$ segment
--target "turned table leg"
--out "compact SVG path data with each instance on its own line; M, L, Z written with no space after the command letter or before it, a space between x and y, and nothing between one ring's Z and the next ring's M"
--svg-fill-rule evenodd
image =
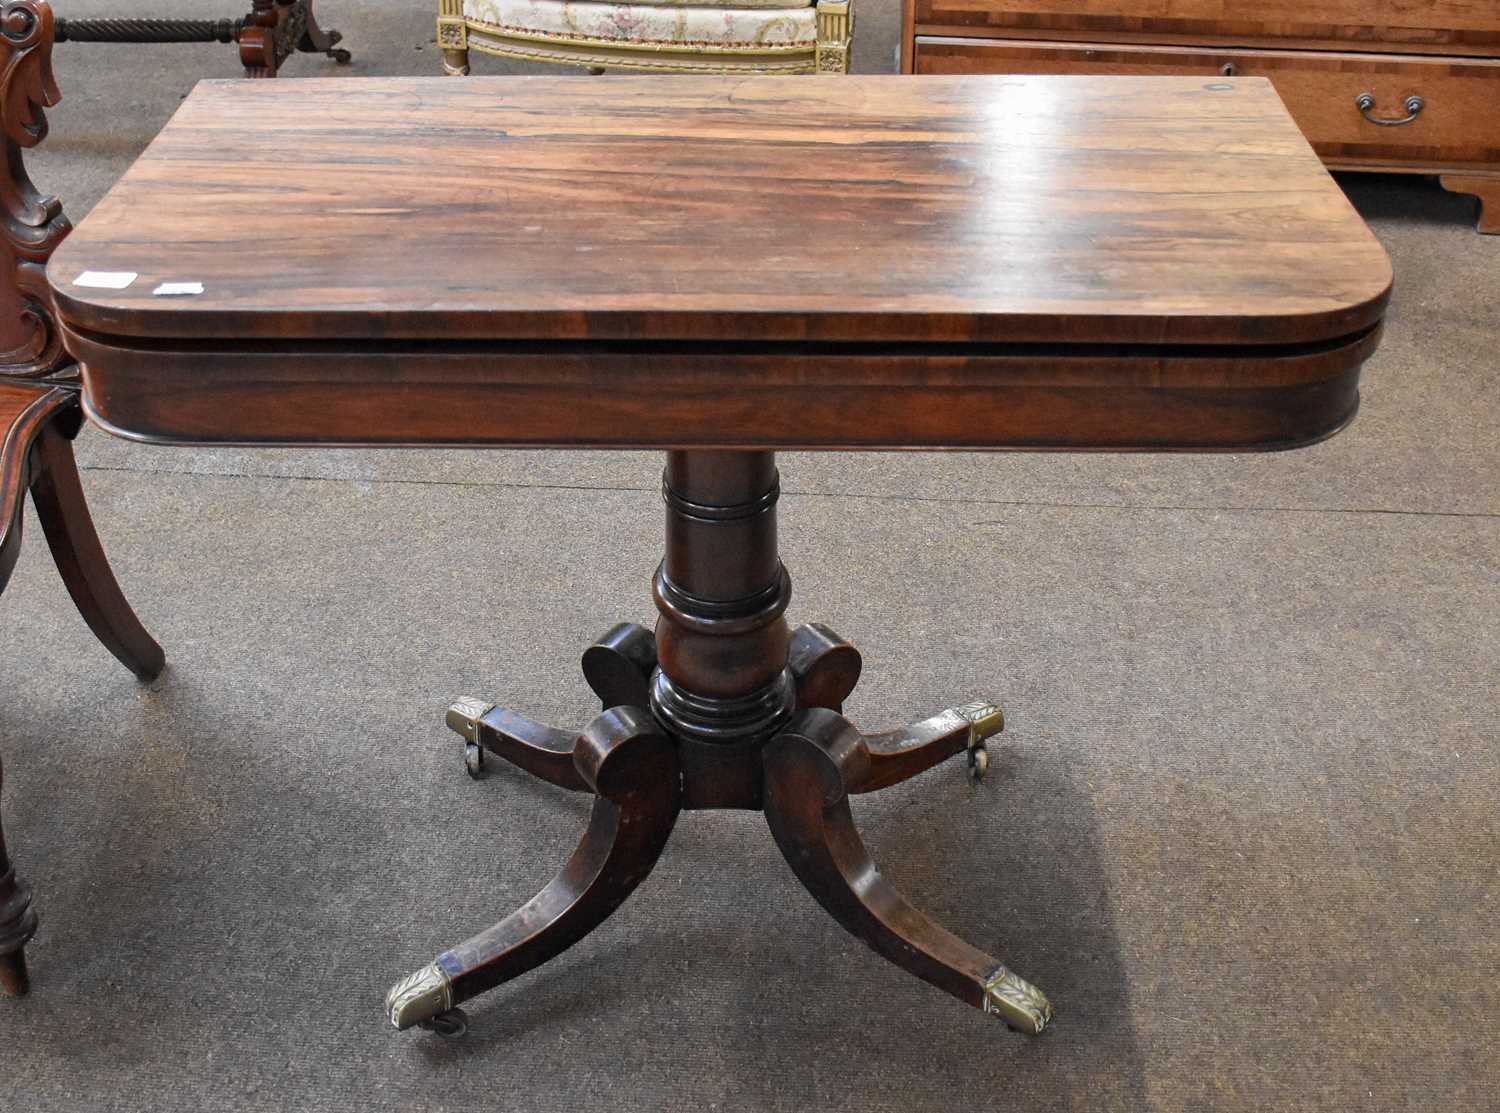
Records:
M650 708L679 745L684 765L684 808L761 808L758 750L792 714L796 701L795 681L788 666L791 634L783 616L791 597L791 581L777 554L776 506L780 496L779 478L771 452L669 452L663 482L666 522L665 554L653 580L653 595L659 614L655 637L658 663L650 694Z

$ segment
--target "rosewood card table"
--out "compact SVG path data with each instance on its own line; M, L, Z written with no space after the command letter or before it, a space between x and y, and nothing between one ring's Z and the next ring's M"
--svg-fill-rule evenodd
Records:
M90 417L118 435L167 444L524 446L664 449L665 555L652 581L657 628L616 625L583 654L583 672L604 710L581 731L553 729L485 700L458 700L446 720L463 738L471 772L494 754L557 786L595 796L591 822L574 856L532 902L395 985L386 1004L395 1027L461 1028L459 1003L546 962L604 921L647 876L682 809L760 809L793 872L834 919L890 961L1025 1032L1041 1032L1052 1008L1036 987L912 908L873 865L852 820L848 797L898 783L960 753L982 774L984 740L1003 727L998 703L977 699L902 729L867 735L841 714L860 673L860 654L826 626L785 623L792 582L776 553L777 449L1230 450L1289 448L1330 436L1355 414L1359 367L1375 348L1391 278L1387 259L1262 79L849 77L364 80L200 84L159 137L53 257L48 272L68 345L81 362ZM252 218L274 197L275 226Z

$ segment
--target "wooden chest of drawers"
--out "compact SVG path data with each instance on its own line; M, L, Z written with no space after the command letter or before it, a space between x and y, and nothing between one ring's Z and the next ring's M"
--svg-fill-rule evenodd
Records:
M1270 79L1316 150L1331 168L1439 174L1445 187L1480 198L1479 230L1500 234L1500 0L1107 0L904 0L902 70L909 73L1095 73L1263 76Z

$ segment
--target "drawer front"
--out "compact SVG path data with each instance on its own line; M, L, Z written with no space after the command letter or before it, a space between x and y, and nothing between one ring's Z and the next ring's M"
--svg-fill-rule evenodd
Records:
M1257 76L1269 78L1312 145L1324 159L1446 163L1500 163L1500 61L1440 62L1422 57L1294 51L1179 50L1174 48L985 39L917 37L915 55L915 73L960 73L1017 74L1073 73L1154 75ZM1393 123L1409 115L1408 99L1421 98L1421 107L1407 123ZM1356 100L1367 93L1374 101L1362 111ZM1390 121L1382 126L1366 117Z
M1384 0L1287 0L907 0L917 28L939 34L938 28L965 29L954 33L1045 35L1050 30L1062 38L1140 36L1151 42L1253 39L1330 43L1330 49L1406 48L1418 52L1482 52L1484 45L1500 43L1500 4L1492 0L1409 0L1400 4Z

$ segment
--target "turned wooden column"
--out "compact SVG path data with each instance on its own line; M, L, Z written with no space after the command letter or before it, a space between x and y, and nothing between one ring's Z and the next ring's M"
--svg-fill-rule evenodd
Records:
M651 710L683 748L685 807L759 807L758 762L744 760L790 718L796 695L787 664L790 633L783 616L791 596L791 581L776 552L776 517L779 483L773 452L678 451L669 453L663 479L666 508L666 552L653 581L653 594L660 616L656 629L658 664L651 688Z

